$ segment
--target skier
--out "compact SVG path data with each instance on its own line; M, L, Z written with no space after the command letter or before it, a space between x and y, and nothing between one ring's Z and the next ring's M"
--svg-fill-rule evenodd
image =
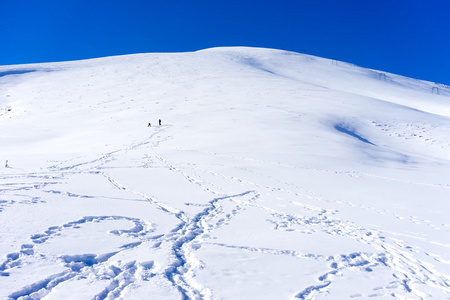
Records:
M7 161L6 159L5 168L8 168L9 167L8 163L8 159Z
M151 123L149 121L148 126L149 127L151 127Z
M159 119L159 124L161 127L161 119Z

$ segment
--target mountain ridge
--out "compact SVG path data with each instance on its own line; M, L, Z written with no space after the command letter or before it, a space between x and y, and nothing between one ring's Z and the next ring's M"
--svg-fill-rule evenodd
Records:
M68 62L0 67L0 159L8 166L0 169L0 298L69 299L142 299L152 295L160 299L308 299L385 297L404 299L448 299L450 226L447 215L450 186L450 90L443 85L433 95L435 84L312 56L278 50L246 47L208 49L190 53L141 54Z

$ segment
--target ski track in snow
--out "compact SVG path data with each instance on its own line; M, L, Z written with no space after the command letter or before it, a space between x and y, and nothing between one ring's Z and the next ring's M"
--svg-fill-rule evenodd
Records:
M295 166L284 163L246 157L242 154L226 154L204 151L196 153L219 161L224 158L240 163L235 173L194 163L174 162L157 147L172 138L168 133L170 125L150 127L149 137L99 156L82 156L64 161L57 161L45 171L30 173L13 173L0 176L0 213L29 205L45 205L50 197L93 199L100 196L87 193L78 193L62 188L70 176L87 175L106 181L111 188L144 203L174 221L175 226L164 232L158 232L159 224L150 220L122 215L89 215L52 225L43 231L30 234L28 242L20 244L16 251L8 252L0 263L0 277L21 280L19 272L40 264L57 265L60 271L32 281L24 282L22 287L8 293L7 299L40 299L50 295L63 285L79 280L97 281L103 283L92 299L126 299L129 292L142 283L158 279L168 283L184 299L221 299L221 295L198 276L205 265L197 251L208 245L225 249L274 256L283 256L305 261L320 262L328 270L315 278L315 285L296 286L291 298L306 299L327 298L340 279L350 272L365 274L387 269L391 276L387 283L374 286L372 290L351 294L351 298L379 297L405 299L427 299L431 289L450 299L450 275L432 265L430 260L450 266L450 261L417 244L411 243L411 239L426 242L450 249L450 242L433 241L433 237L427 237L364 227L341 217L336 207L343 207L380 216L386 216L400 222L422 226L432 232L450 233L450 222L441 224L413 215L402 215L397 212L317 193L302 186L301 182L281 179L257 168L247 167L245 163L264 165L295 170L340 176L352 179L366 179L447 190L450 185L428 183L353 171L340 171ZM374 250L370 252L359 251L326 255L292 249L246 245L215 241L212 236L238 219L246 211L257 212L269 217L264 220L274 233L290 233L296 236L321 235L337 237L358 243ZM202 203L191 201L175 205L157 194L128 185L112 172L114 163L122 160L125 155L138 151L146 152L136 168L145 168L152 163L208 195L209 200ZM424 122L411 124L406 121L379 122L373 120L368 127L381 135L407 143L416 142L438 152L450 144L445 135L446 128ZM112 226L104 236L118 238L121 244L113 250L99 253L46 253L46 247L78 231L83 233L95 225ZM257 60L250 57L244 60L246 65L259 72L302 82L294 77L276 73ZM337 122L334 128L339 132L372 146L376 144ZM16 110L7 106L0 109L0 118L5 119L16 114ZM137 250L148 252L148 260L134 260L133 256ZM292 212L275 205L271 199L279 199L281 204L296 208L299 212ZM166 260L154 258L163 252ZM331 89L321 85L319 89Z
M332 218L334 212L318 207L293 203L318 212L317 217L307 217L290 215L261 206L254 203L256 196L251 201L247 201L242 204L270 211L277 220L269 220L275 224L275 230L288 230L294 224L312 227L319 227L319 229L310 229L299 232L309 234L319 231L334 235L338 235L350 238L373 247L381 252L375 254L359 253L344 254L333 257L328 257L327 261L331 261L330 266L334 270L323 275L317 279L323 283L314 286L308 287L298 294L297 298L307 299L310 294L327 288L332 282L331 278L346 268L358 268L362 271L371 272L373 268L380 265L389 266L393 271L393 277L399 279L390 283L389 289L399 289L421 298L427 295L411 287L415 285L426 284L447 292L450 285L448 276L430 268L427 264L415 259L409 252L421 252L419 248L413 249L400 239L386 238L383 233L358 227L347 221ZM283 251L272 249L253 248L216 244L222 246L266 253L277 253L305 258L317 257L312 254L303 254L287 250ZM263 189L284 191L293 194L290 190L268 186L262 186L252 182L230 176L226 176L203 170L208 173L232 181L254 186L258 189ZM371 207L359 205L360 209L372 210L379 214L384 214L389 211L381 211ZM296 196L302 196L325 202L334 201L326 199L295 193ZM421 220L433 229L440 230L440 228L425 220ZM357 206L349 201L336 200L340 202L351 206ZM410 221L416 223L420 222L415 216L410 216ZM296 190L301 190L299 186L295 186ZM391 292L390 296L395 296L395 292ZM396 218L403 219L396 214ZM379 287L378 291L385 288ZM270 179L277 181L274 177ZM369 176L373 175L363 174Z
M386 238L382 232L364 229L344 220L333 218L334 212L317 206L313 206L291 201L291 203L317 212L317 216L309 217L292 215L281 212L253 203L248 202L243 204L272 212L274 219L268 220L274 224L276 230L296 231L305 234L313 234L320 231L332 235L344 236L373 247L380 252L375 254L355 253L332 256L326 258L333 270L319 277L320 284L308 287L296 295L297 298L304 299L315 298L317 292L323 291L333 283L333 277L341 275L346 268L357 268L364 272L370 272L379 265L389 266L393 272L393 276L398 280L393 280L388 287L379 287L374 295L381 295L379 290L398 290L406 292L412 297L427 298L427 294L414 287L424 284L440 289L447 294L450 287L450 277L435 270L430 266L414 258L413 253L421 253L427 256L434 255L423 251L418 247L411 247L404 241L390 237ZM299 196L310 198L320 202L329 202L334 200L296 193L286 189L272 186L262 186L258 184L230 176L224 176L208 170L203 171L232 181L254 186L259 190L282 191ZM319 259L315 255L286 250L282 251L269 249L242 247L217 244L224 247L229 247L274 254L290 255L303 258L310 258ZM423 223L435 230L441 230L441 227L434 225L428 220L420 220L413 216L409 216L409 221L418 224ZM381 211L374 208L358 204L359 209L372 210L379 214L390 213L386 210ZM337 202L352 206L357 206L349 201L335 200ZM301 229L290 229L295 225L299 225ZM395 297L395 292L385 294ZM404 218L392 213L395 217L400 219ZM440 244L446 247L450 248L450 244ZM296 190L302 190L299 186L294 186ZM281 182L271 176L271 180ZM436 257L436 261L443 262ZM363 174L367 176L373 175Z
M67 191L51 190L47 188L51 185L56 184L68 174L88 173L103 176L116 188L141 197L159 209L179 219L180 224L169 233L163 236L147 237L152 230L145 230L144 221L120 216L87 216L79 220L49 227L44 233L37 233L30 236L31 243L21 245L21 251L7 254L7 258L0 266L1 276L10 276L11 269L23 267L27 257L34 256L41 260L46 258L35 251L36 245L42 244L53 238L57 239L61 232L69 228L78 228L84 224L91 222L101 222L105 220L127 220L134 223L134 228L127 230L116 230L109 233L120 235L125 234L139 239L139 242L123 245L122 250L111 253L96 254L62 255L58 258L67 270L26 286L21 289L10 294L9 299L20 299L30 297L34 299L39 299L51 293L52 289L65 281L86 278L91 274L104 280L110 280L109 286L99 293L94 299L113 299L121 297L121 292L136 280L146 280L156 275L151 272L153 263L140 264L133 261L123 265L108 264L108 259L121 252L139 246L146 240L150 240L158 247L163 243L169 243L176 260L161 273L177 288L184 299L211 298L211 292L194 280L196 270L202 263L196 259L194 253L202 242L201 236L223 225L224 218L210 225L211 220L224 213L220 201L233 201L238 198L252 198L256 192L250 191L231 196L218 197L208 203L202 211L192 217L188 217L185 213L162 202L144 193L133 190L123 185L103 171L95 171L100 169L117 155L136 149L149 144L155 146L161 141L153 142L151 138L161 132L157 131L149 139L135 144L130 147L106 154L96 159L74 163L63 162L49 168L60 176L55 176L48 174L24 174L20 176L14 175L16 180L34 178L45 180L43 182L21 183L3 185L1 192L16 192L22 190L40 190L46 193L60 194L66 196L88 198L93 196L75 194ZM203 186L201 182L181 171L158 155L157 159L164 163L169 170L180 173L191 183L203 187L205 191L217 196L217 192ZM40 199L22 200L20 204L39 203ZM226 220L238 212L239 207L236 203L236 209L227 214ZM12 205L15 201L6 201L1 203L1 207ZM10 176L2 179L12 179ZM104 275L105 267L108 271Z
M381 210L339 199L329 199L315 195L299 186L265 174L257 174L264 177L274 185L265 185L206 169L194 164L187 166L172 162L157 152L152 156L168 170L180 175L191 184L199 187L211 196L211 201L198 206L199 212L192 215L167 204L164 200L124 185L119 180L108 174L107 164L118 159L120 155L140 149L153 149L169 138L161 138L166 127L156 128L151 136L128 147L105 154L97 158L86 160L82 157L53 165L48 171L40 173L7 175L0 178L0 194L14 199L0 201L0 211L15 205L37 205L46 203L45 192L70 197L90 198L95 196L72 193L68 191L54 189L68 174L89 174L106 178L111 185L118 189L141 199L179 221L178 225L169 232L159 235L152 235L157 225L141 219L122 216L88 216L60 225L51 226L44 232L32 234L29 243L22 244L16 252L8 253L5 260L0 265L0 276L12 276L16 268L26 268L30 261L45 261L50 259L38 251L40 245L59 238L65 231L84 227L92 223L101 223L107 221L126 221L133 225L130 229L118 229L109 231L110 235L125 236L136 241L121 246L120 250L107 253L63 254L55 259L65 270L29 284L9 294L9 299L40 299L51 293L58 285L73 280L92 278L108 282L106 286L93 299L114 299L126 297L127 288L139 282L148 281L157 276L166 278L179 292L183 299L215 299L214 291L196 279L196 272L202 268L203 263L195 254L205 243L231 249L294 257L303 260L319 261L329 266L329 271L316 278L317 284L298 288L298 292L293 297L303 299L313 299L318 296L327 294L333 283L347 271L371 272L381 267L389 267L393 276L388 286L377 286L371 295L354 294L351 298L378 296L401 298L427 298L427 293L421 290L424 285L439 290L448 295L450 286L450 277L418 259L412 253L435 257L436 261L449 263L417 247L411 246L401 238L395 239L386 232L366 229L351 222L339 218L336 211L327 208L326 204L331 202L373 211L379 214L392 214L396 218L415 223L423 223L435 230L443 230L450 232L450 224L437 224L411 216L401 216L386 210ZM243 209L253 209L267 212L272 217L266 221L273 225L273 230L295 232L299 235L321 233L348 238L375 248L374 253L355 252L326 256L292 250L243 246L205 241L213 232L231 222ZM171 263L165 266L158 266L151 260L145 262L129 261L114 261L115 256L141 246L150 244L156 249L166 247L171 250L172 258ZM267 206L261 200L261 195L280 192L287 193L299 201L286 201L309 212L305 215L287 213ZM220 181L241 185L245 192L229 195L216 181L212 182L207 178L216 178ZM340 175L378 177L374 175L348 172ZM301 202L302 197L314 200L316 205L305 204ZM43 196L32 196L28 191L41 191ZM252 160L258 162L274 164L280 163ZM336 172L328 170L317 170L321 172ZM379 177L384 180L392 180L386 177ZM218 157L218 153L208 153ZM435 185L442 188L450 187ZM450 244L443 245L450 248Z
M8 270L19 267L26 267L26 262L22 263L30 256L34 256L38 260L46 260L45 255L35 252L36 245L44 243L49 239L58 238L62 231L72 228L79 228L84 225L93 222L97 223L107 220L127 220L135 225L131 229L117 230L111 231L110 234L131 236L141 241L135 243L122 245L122 250L116 252L99 254L62 255L58 258L67 270L26 286L20 290L10 294L8 298L15 299L21 299L21 297L31 297L31 299L39 299L49 294L53 288L62 283L73 278L78 279L84 278L93 275L102 279L110 279L111 283L108 287L106 292L102 292L94 299L105 299L107 295L119 295L121 290L132 282L129 277L133 276L138 268L145 270L151 268L151 264L137 264L133 262L120 266L110 265L107 268L107 272L105 272L105 262L118 253L137 246L141 244L143 240L148 239L148 234L152 232L153 228L145 221L133 218L129 218L120 216L89 216L81 219L64 224L61 226L53 226L41 234L35 234L30 237L32 243L21 245L20 252L7 254L7 260L0 265L0 270L4 276L9 276Z

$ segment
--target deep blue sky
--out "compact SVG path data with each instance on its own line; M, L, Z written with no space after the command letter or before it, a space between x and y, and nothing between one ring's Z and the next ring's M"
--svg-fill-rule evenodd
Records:
M0 0L0 65L71 60L126 54L149 52L185 52L220 46L251 46L283 49L336 59L367 67L450 85L450 0L344 0L338 1L322 0L111 0Z

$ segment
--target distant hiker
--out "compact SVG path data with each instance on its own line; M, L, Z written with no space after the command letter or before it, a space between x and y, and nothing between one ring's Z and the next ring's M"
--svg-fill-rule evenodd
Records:
M148 127L151 127L151 123L148 123Z
M161 119L159 119L159 124L161 127Z
M8 168L9 167L8 163L8 159L7 161L6 159L5 168Z

